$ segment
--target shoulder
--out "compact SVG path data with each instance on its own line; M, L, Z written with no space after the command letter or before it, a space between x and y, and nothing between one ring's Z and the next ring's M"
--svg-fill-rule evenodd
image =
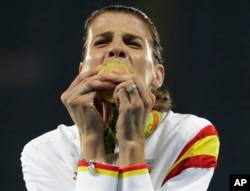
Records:
M50 131L39 136L28 142L24 147L20 157L22 170L24 179L26 183L28 190L36 190L36 188L40 188L42 190L47 190L49 185L53 191L53 188L58 188L62 187L61 181L63 181L63 188L73 188L75 184L72 178L77 168L77 164L79 157L79 141L77 127L75 126L71 126L59 125L57 129ZM64 177L69 177L65 179Z
M26 144L23 149L22 154L23 155L30 155L30 153L41 153L41 155L49 150L51 151L55 151L55 153L62 152L69 150L72 151L72 150L76 150L79 146L79 137L77 128L75 125L71 126L67 126L62 124L55 129L45 133L33 139Z
M208 119L192 114L188 114L176 113L172 111L171 111L167 114L166 121L169 123L173 125L184 125L182 124L195 126L202 127L208 125L212 124L211 123Z
M167 127L168 131L170 132L174 132L180 136L184 139L189 139L197 135L197 134L201 134L204 136L213 135L217 135L217 133L216 129L212 123L207 119L193 114L188 114L176 113L172 111L170 111L166 116L163 122L162 122L165 127Z

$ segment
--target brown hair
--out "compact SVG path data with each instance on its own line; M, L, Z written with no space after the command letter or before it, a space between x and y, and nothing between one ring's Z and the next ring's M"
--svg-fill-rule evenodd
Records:
M88 34L88 29L90 25L95 18L103 13L108 12L119 12L131 14L135 15L137 17L143 21L147 26L149 30L151 37L151 46L152 46L154 62L157 64L161 64L163 63L163 59L162 52L163 51L162 47L160 43L160 38L157 30L155 26L151 20L146 14L139 10L133 7L129 7L121 5L111 5L95 11L88 17L85 23L83 30L83 41L82 60L86 59L85 58L86 50L86 42ZM159 111L168 111L171 109L172 105L172 100L168 90L166 86L163 85L162 87L152 91L156 97L156 101L153 108Z

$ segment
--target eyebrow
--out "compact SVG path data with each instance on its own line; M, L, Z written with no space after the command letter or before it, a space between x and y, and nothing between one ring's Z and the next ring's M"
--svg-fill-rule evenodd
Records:
M144 41L143 38L137 35L132 34L128 33L125 33L123 36L124 39L127 40L131 40L138 39L143 42Z
M113 32L108 31L106 32L100 33L95 36L94 38L101 37L112 37L113 36Z
M123 39L128 40L138 39L142 41L143 43L143 38L137 35L136 35L129 33L123 33L122 36ZM112 38L114 34L114 32L110 31L106 31L108 32L103 32L99 34L98 34L93 38L102 37Z

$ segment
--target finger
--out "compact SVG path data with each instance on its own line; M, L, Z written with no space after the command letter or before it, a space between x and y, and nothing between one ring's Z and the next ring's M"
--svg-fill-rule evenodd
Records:
M115 92L120 88L126 88L130 85L136 84L137 88L135 92L137 92L139 97L140 97L143 102L145 106L152 108L155 101L155 98L151 91L150 91L148 87L145 86L138 76L129 74L123 74L119 75L114 75L108 76L109 80L115 83L121 83L115 88ZM122 82L126 82L124 81L130 81L129 84L125 84ZM133 102L135 102L137 101L136 97L132 97L135 98ZM136 93L135 95L137 95Z
M149 89L149 88L145 86L139 78L135 76L132 81L134 83L130 83L130 85L126 88L128 92L129 98L130 96L131 104L138 105L143 103L143 106L148 109L150 108L151 110L152 106L153 101L154 103L153 95Z
M135 106L138 105L140 105L142 101L141 98L137 89L137 85L134 83L135 84L131 84L126 87L126 89L128 96L130 100L130 103Z
M145 107L151 110L155 101L155 97L154 95L148 87L144 85L144 83L137 77L136 77L133 79L137 87L136 90L141 99L144 104L144 108Z
M101 79L94 79L98 77L94 77L91 79L86 79L80 83L70 89L66 90L62 95L61 98L63 102L63 103L68 102L69 98L72 97L71 99L74 99L74 97L78 97L78 96L86 94L97 91L104 90L114 89L116 85L111 82L102 81Z
M96 68L94 68L87 71L83 73L81 73L78 75L77 76L74 80L70 85L68 88L69 89L75 86L80 83L85 79L94 75L95 75L99 72L100 68L98 67Z
M119 109L119 112L125 108L123 107L128 107L130 104L130 99L129 101L128 95L125 89L124 88L120 88L115 95L116 104Z
M131 79L126 80L128 81L124 81L120 83L116 86L114 91L114 95L118 93L117 92L121 89L125 89L127 92L127 88L136 83Z

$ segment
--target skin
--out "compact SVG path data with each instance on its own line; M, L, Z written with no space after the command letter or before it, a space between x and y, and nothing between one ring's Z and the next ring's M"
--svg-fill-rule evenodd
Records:
M98 90L110 89L114 89L113 97L115 98L117 106L119 110L119 116L116 125L116 133L119 149L119 166L123 167L137 164L144 163L144 129L148 115L152 108L156 99L149 89L161 87L164 77L164 67L160 64L155 64L152 57L151 36L145 23L135 16L127 13L119 13L111 12L109 13L103 13L95 18L89 27L86 45L86 56L79 68L79 74L74 80L66 91L62 94L61 98L72 119L79 129L81 150L80 157L105 161L104 144L103 136L106 123L110 114L110 104L102 101L98 95ZM100 68L104 63L118 58L122 62L132 67L136 74L120 74L117 70L108 75L97 75ZM128 94L126 88L134 84L138 87L132 93Z

